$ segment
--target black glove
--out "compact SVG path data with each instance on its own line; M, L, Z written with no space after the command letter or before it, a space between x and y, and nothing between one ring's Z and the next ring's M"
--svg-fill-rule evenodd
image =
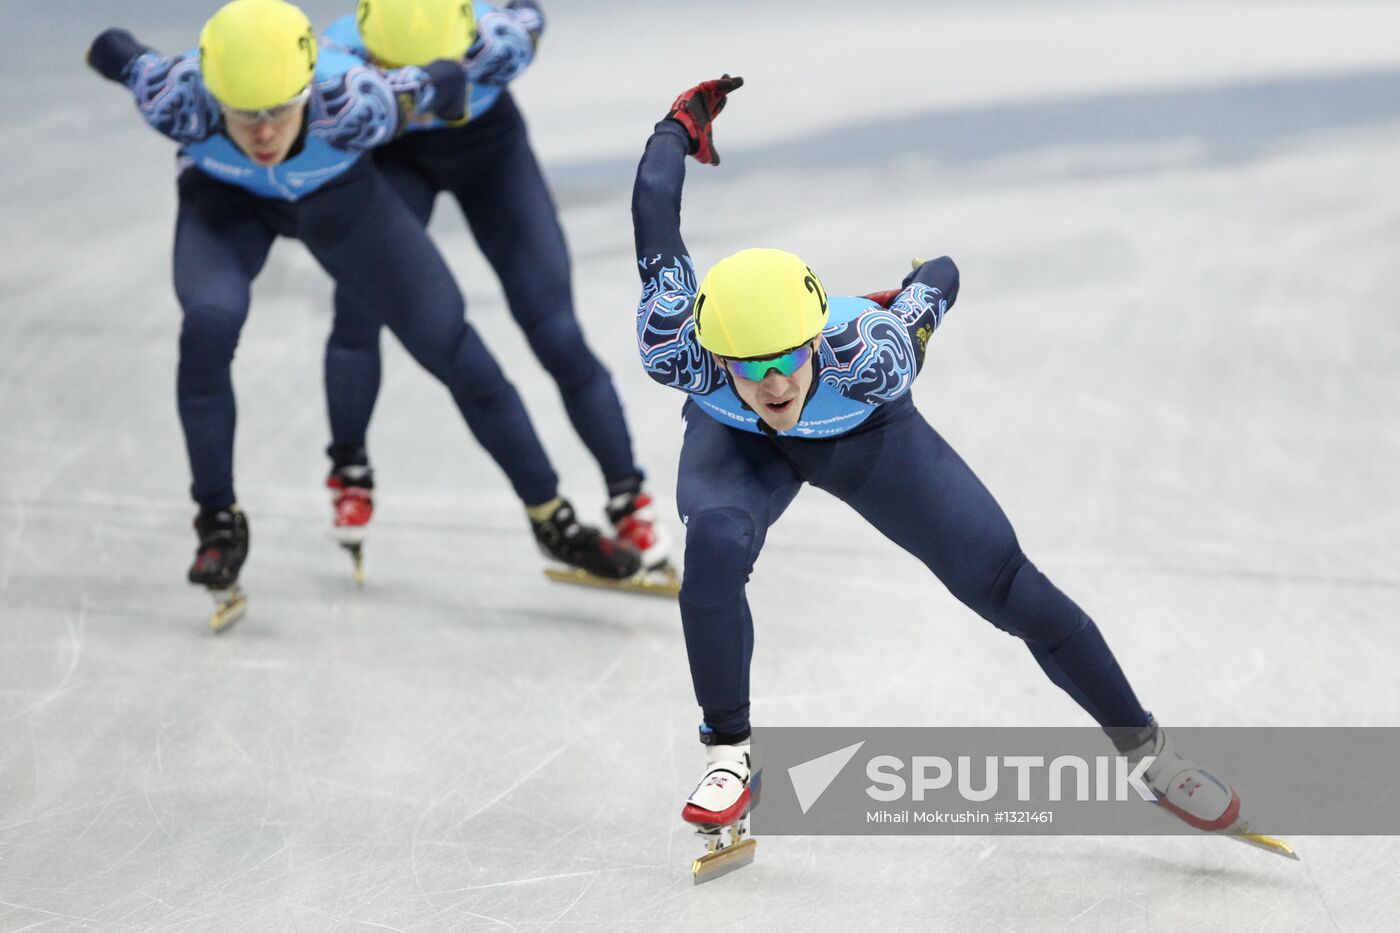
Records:
M467 95L467 87L466 74L461 61L441 59L428 64L424 69L429 75L435 90L435 96L431 110L434 115L448 122L460 121L466 115Z
M743 78L724 74L721 78L703 82L678 95L666 117L677 122L685 129L690 141L690 154L703 163L717 166L720 162L720 158L714 148L711 124L725 106L727 95L744 84Z
M93 41L86 54L86 63L108 80L121 82L127 68L134 59L151 49L139 43L130 32L117 28L108 28Z

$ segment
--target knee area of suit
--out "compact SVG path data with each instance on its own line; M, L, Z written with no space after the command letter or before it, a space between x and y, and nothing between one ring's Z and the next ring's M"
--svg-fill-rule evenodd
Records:
M701 603L712 598L727 599L747 581L755 556L752 551L755 534L755 522L747 515L736 510L722 509L692 514L686 524L685 553L685 598Z
M197 357L204 358L224 356L231 359L233 355L246 314L246 307L210 305L199 305L184 308L180 337L180 347L182 358Z
M331 351L362 352L377 352L380 347L380 339L381 325L377 322L370 324L359 323L353 325L337 320L332 329L327 346Z
M1015 632L1004 623L1004 615L1017 577L1030 563L1025 554L1018 550L1005 558L999 565L969 576L950 587L954 595L963 603L1004 630Z
M601 366L585 344L581 330L571 315L562 312L551 315L526 329L526 337L539 362L558 381L580 384L588 381Z

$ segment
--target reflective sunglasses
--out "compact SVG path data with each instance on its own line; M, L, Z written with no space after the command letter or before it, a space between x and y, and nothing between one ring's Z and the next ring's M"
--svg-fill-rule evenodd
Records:
M296 109L309 101L310 93L309 84L304 90L288 101L274 107L257 110L242 110L225 106L221 108L228 124L249 128L268 123L279 122L292 114Z
M743 379L755 382L762 381L770 370L776 370L785 377L790 377L809 361L813 352L810 344L804 344L777 356L755 359L740 359L726 358L730 371Z

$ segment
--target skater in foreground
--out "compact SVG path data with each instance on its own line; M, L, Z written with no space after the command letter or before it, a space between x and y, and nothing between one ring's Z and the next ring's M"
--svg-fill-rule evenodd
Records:
M332 23L322 45L383 68L424 67L437 60L462 61L469 83L466 113L457 121L428 117L411 120L403 137L375 150L373 158L385 181L425 228L439 193L448 192L458 202L482 251L499 278L511 312L538 359L556 383L574 429L597 462L606 484L606 515L617 536L641 552L645 576L618 584L629 589L655 580L672 596L679 587L668 565L668 543L634 459L628 428L610 375L588 347L573 311L569 259L555 206L528 140L525 124L507 86L529 66L544 28L543 14L535 0L512 0L503 7L455 0L360 0L357 11ZM325 379L332 434L329 485L333 493L334 525L342 540L357 549L373 515L373 475L365 439L380 382L379 336L386 310L343 281L335 290L335 321L325 354ZM557 510L572 508L565 499L526 506L540 536L553 533ZM471 425L489 451L510 450L494 437L517 429L509 424L482 418ZM538 463L519 465L540 476L553 473L542 448L536 447ZM559 573L567 581L590 582L579 569Z
M755 632L744 589L767 532L807 482L845 501L887 537L920 559L957 598L995 626L1022 639L1047 676L1089 713L1130 761L1155 756L1145 775L1163 807L1200 830L1226 833L1291 857L1283 842L1250 834L1240 815L1240 798L1223 779L1176 753L1168 736L1143 709L1094 622L1027 559L1000 507L966 464L915 408L909 390L923 365L929 340L957 299L960 274L950 258L918 263L898 290L864 297L829 297L818 276L795 255L773 249L747 249L719 261L699 282L679 229L686 155L718 165L710 124L743 79L724 77L684 91L652 133L639 166L632 198L636 247L643 289L635 323L644 367L657 382L687 392L677 503L687 525L680 607L694 689L704 717L699 736L706 749L707 769L681 814L707 838L710 851L694 864L697 883L752 860L754 841L744 837L755 791L751 783L749 670Z
M249 305L250 287L277 236L300 239L334 280L370 299L411 354L449 389L468 425L493 424L491 452L524 502L539 506L558 498L556 478L545 461L520 399L464 318L464 304L445 264L418 222L362 154L393 139L413 115L459 119L465 110L466 78L462 61L443 61L382 72L345 53L319 53L315 33L303 12L282 0L232 0L205 23L197 49L170 58L148 48L123 29L108 29L89 48L88 63L102 75L129 88L146 122L181 144L174 260L175 289L183 311L177 386L178 406L192 472L198 546L187 578L215 594L211 626L218 632L241 616L246 604L237 582L249 549L249 524L236 499L233 480L234 398L229 369ZM549 534L536 537L558 545L555 556L603 577L626 578L641 564L636 550L577 523L570 510L554 510Z

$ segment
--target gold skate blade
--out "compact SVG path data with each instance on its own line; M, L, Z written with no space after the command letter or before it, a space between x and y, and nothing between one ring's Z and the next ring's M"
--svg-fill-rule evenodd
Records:
M365 581L365 575L363 567L363 541L340 541L340 547L346 551L352 559L354 580L357 585L362 586Z
M546 567L543 572L551 580L557 582L674 599L680 592L680 580L673 569L666 567L658 571L644 572L628 578L617 580L596 576L578 568L566 568Z
M1300 862L1300 858L1292 847L1282 840L1271 836L1249 832L1247 822L1237 830L1226 831L1226 835L1237 840L1264 850Z
M695 859L692 865L693 883L697 885L707 882L752 863L755 855L757 840L753 838L748 838L740 842L705 854Z
M247 599L245 594L235 587L231 590L221 591L210 591L216 602L216 608L209 618L209 624L214 634L220 634L242 618L246 614Z

